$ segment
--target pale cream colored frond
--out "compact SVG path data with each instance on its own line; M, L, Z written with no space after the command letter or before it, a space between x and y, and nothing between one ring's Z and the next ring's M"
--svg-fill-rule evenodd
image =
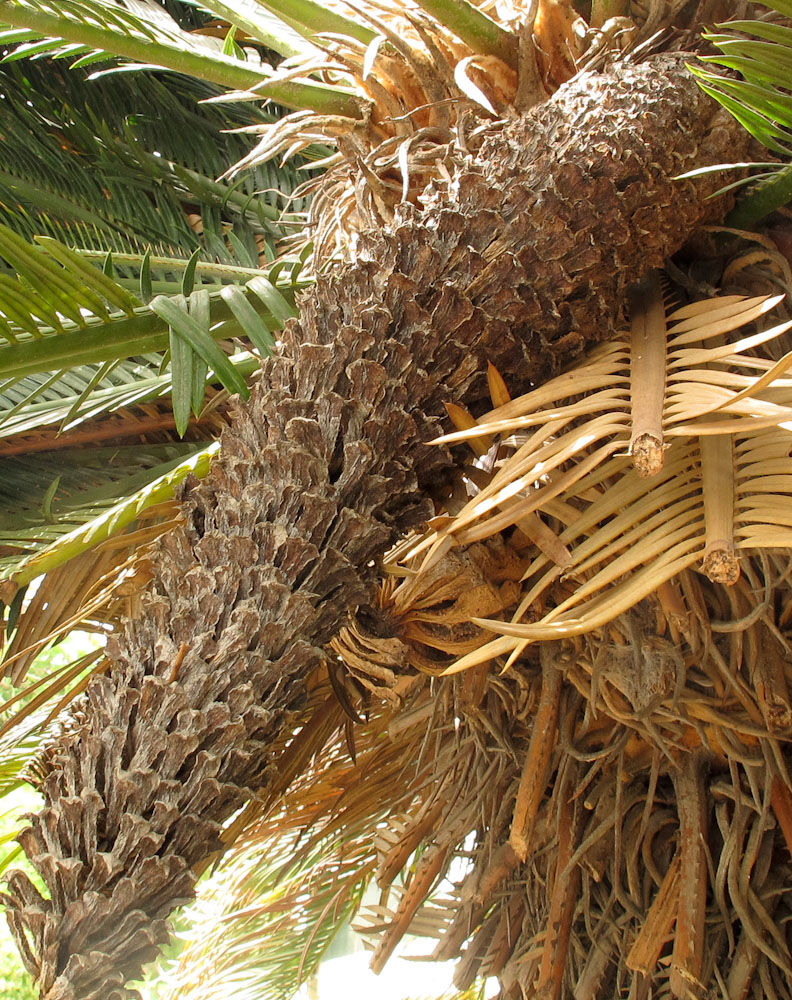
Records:
M510 622L479 614L474 622L505 637L470 650L452 669L464 669L496 655L515 654L532 642L584 634L605 626L689 567L701 568L714 582L733 586L740 574L740 553L756 548L792 546L792 457L792 380L784 377L792 360L786 355L776 363L755 353L783 335L791 325L785 322L724 343L724 337L761 318L779 303L780 297L727 297L676 310L664 321L659 283L649 283L633 305L632 351L640 350L639 364L631 363L629 341L622 339L600 346L570 370L517 400L509 400L478 420L451 410L457 430L438 440L446 444L468 442L479 457L501 448L493 473L470 471L471 498L453 515L436 518L431 530L401 547L398 559L414 581L438 570L452 551L516 529L525 561L522 593ZM636 420L652 427L654 451L646 462L636 454ZM632 401L656 396L659 418ZM653 372L660 358L662 378ZM641 311L655 310L649 321ZM646 340L653 337L662 353Z

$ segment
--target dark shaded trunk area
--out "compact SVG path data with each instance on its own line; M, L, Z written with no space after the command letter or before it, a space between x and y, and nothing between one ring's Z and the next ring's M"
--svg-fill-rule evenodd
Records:
M536 382L591 341L608 337L618 320L627 286L679 248L697 227L724 209L706 197L724 183L721 173L681 183L672 177L695 167L744 158L748 137L695 86L678 56L574 82L526 117L492 127L475 153L459 156L449 189L430 191L424 211L406 210L394 232L368 234L356 262L320 279L284 336L283 355L266 365L250 405L238 410L212 474L185 495L185 525L162 540L144 613L112 644L113 674L95 679L65 733L46 751L40 767L46 806L22 837L23 846L52 897L44 900L24 874L12 874L6 899L14 932L46 1000L118 1000L167 938L167 914L193 894L192 867L218 848L220 825L269 779L268 744L303 698L305 680L350 612L367 606L378 559L391 541L432 514L429 492L439 490L452 462L448 453L425 443L438 433L445 399L475 405L484 395L486 361L491 360L515 386Z

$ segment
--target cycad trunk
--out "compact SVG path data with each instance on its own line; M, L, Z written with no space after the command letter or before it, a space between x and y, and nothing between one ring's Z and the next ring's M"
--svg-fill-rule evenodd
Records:
M367 235L357 261L320 280L303 302L300 319L285 332L282 356L267 364L250 406L238 410L211 476L187 491L184 526L163 539L156 555L156 574L142 612L112 644L113 673L96 679L66 732L46 752L40 769L46 805L20 839L52 896L44 900L23 873L12 874L7 899L12 927L46 1000L117 1000L167 937L166 915L193 894L193 867L218 848L220 826L268 776L268 744L303 698L305 679L321 660L323 648L353 610L366 607L377 560L389 542L431 514L430 491L439 488L451 458L426 442L437 433L445 399L473 403L483 394L485 361L490 360L517 385L539 380L552 366L612 331L628 285L679 247L693 230L723 207L706 199L723 177L678 182L672 178L691 168L744 157L746 141L741 130L699 91L676 56L574 82L528 116L492 128L474 155L459 155L450 185L430 192L424 211L406 210L394 231Z

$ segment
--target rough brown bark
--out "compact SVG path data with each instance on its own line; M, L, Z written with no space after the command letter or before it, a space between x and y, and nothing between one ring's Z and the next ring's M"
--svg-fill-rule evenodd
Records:
M680 183L671 178L694 167L743 157L746 141L740 129L700 92L675 56L581 79L523 118L493 128L474 156L460 156L449 189L429 192L424 211L406 210L394 231L367 235L356 262L320 279L284 336L283 355L267 364L249 407L238 409L213 472L185 495L185 525L162 540L144 612L112 643L113 672L94 681L67 731L48 749L41 766L45 805L20 840L52 896L44 900L23 873L11 874L7 897L11 927L46 1000L118 1000L132 995L124 986L167 938L166 916L193 893L192 867L217 848L220 826L268 776L268 742L303 696L305 679L350 611L366 606L378 556L396 536L428 516L427 488L436 484L451 459L425 442L437 433L444 399L474 401L483 391L486 358L524 385L613 328L628 285L677 249L697 226L723 208L705 197L723 183L720 175Z

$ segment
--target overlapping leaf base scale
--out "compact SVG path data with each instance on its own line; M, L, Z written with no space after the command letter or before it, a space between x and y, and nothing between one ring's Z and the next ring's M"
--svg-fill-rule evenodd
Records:
M217 848L220 826L268 776L268 742L300 704L305 679L350 611L367 604L377 558L395 537L431 513L425 487L437 484L451 459L424 443L437 432L444 399L472 402L483 393L485 360L490 359L517 385L537 380L559 361L612 330L626 285L679 247L694 228L720 208L705 199L723 180L673 181L685 169L744 156L744 136L685 76L678 58L663 59L572 84L525 118L492 128L476 155L461 156L448 190L428 192L425 212L406 211L395 231L366 236L357 261L320 280L302 304L301 317L284 334L283 356L267 364L250 406L237 411L212 474L185 496L185 525L160 542L153 581L141 616L112 644L113 673L95 680L71 724L39 763L46 806L22 837L24 849L50 890L46 900L21 872L11 875L7 898L12 926L46 1000L120 1000L133 994L125 987L167 937L165 916L193 891L192 867Z

